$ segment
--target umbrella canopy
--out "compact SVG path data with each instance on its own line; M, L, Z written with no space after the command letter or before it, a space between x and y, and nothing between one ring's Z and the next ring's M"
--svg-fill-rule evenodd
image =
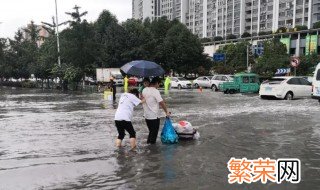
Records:
M121 67L121 69L125 74L142 77L160 76L164 74L165 72L161 66L155 63L150 61L140 60L135 60L137 61L132 61L128 63Z

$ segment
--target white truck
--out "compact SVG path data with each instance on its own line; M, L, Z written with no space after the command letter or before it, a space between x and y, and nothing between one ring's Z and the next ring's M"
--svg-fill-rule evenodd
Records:
M117 85L123 85L123 77L121 73L119 68L97 68L96 71L96 75L97 81L102 83L106 83L110 82L110 78L113 77L116 84Z

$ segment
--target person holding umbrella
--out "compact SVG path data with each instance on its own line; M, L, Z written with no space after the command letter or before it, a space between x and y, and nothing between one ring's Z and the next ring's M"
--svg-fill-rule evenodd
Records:
M155 144L157 137L160 125L159 107L161 106L167 116L171 115L170 114L167 109L166 105L160 94L159 89L158 91L160 81L158 76L162 76L165 72L161 66L153 62L144 60L135 60L137 61L132 61L128 63L121 67L121 71L122 71L128 75L143 77L154 77L150 83L149 87L144 88L142 92L142 96L144 99L145 103L143 103L144 115L149 131L147 142L149 144Z
M158 91L160 80L158 77L154 77L156 78L153 78L149 86L143 89L142 94L143 98L145 99L145 103L141 104L143 105L144 115L148 129L149 129L149 133L147 141L148 144L155 144L157 138L160 125L159 107L161 106L161 107L164 111L167 117L171 116L170 115L170 111L169 113L166 105L163 99L160 94L159 89Z

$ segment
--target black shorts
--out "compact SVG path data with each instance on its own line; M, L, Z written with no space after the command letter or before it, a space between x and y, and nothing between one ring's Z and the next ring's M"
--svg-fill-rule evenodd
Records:
M130 138L136 138L136 133L131 122L130 121L126 121L122 120L122 121L115 120L115 124L117 128L118 134L118 139L123 140L125 135L125 131L129 132Z

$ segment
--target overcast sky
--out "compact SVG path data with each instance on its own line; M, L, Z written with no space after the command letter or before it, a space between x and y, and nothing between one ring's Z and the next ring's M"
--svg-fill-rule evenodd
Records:
M12 38L14 34L19 28L27 25L32 20L37 24L41 24L41 21L47 22L51 23L52 16L55 16L55 0L0 0L0 22L3 22L0 25L0 37L8 37ZM96 20L100 13L105 9L111 11L117 17L119 21L124 21L132 16L132 0L57 0L58 8L58 13L59 23L64 22L62 21L70 20L70 16L65 14L65 12L73 12L72 8L76 5L81 6L80 12L88 11L88 14L84 18L90 21Z

